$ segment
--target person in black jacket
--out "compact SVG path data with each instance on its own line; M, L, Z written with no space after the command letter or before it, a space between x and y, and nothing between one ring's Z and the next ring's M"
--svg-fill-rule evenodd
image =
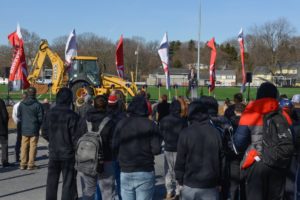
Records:
M177 150L177 146L179 135L182 129L187 126L187 121L181 117L181 103L177 100L173 100L170 106L170 114L161 120L159 126L160 131L163 137L164 143L165 167L166 171L165 178L165 184L167 192L166 199L172 199L175 193L175 198L179 198L180 190L178 183L176 182L174 169L176 160Z
M43 120L43 109L41 104L36 98L36 88L30 86L27 90L28 97L20 103L17 113L17 117L20 121L21 125L22 136L21 149L21 156L20 169L22 170L26 169L31 170L38 168L35 164L35 159L37 152L37 146L39 135L40 128ZM29 159L27 158L29 153Z
M9 118L5 103L1 98L0 101L0 140L2 152L1 156L2 163L2 167L6 167L10 165L8 161L8 122Z
M169 111L170 103L168 103L168 99L167 95L164 94L163 96L162 94L161 101L157 106L157 110L158 116L157 120L159 123L161 119L162 119L169 114Z
M82 174L83 179L85 187L83 189L83 200L94 200L95 196L96 188L98 179L99 179L101 195L103 200L110 200L110 199L114 200L116 196L115 181L115 176L113 160L112 147L112 140L115 124L113 120L110 120L105 126L100 134L102 139L104 158L104 169L103 173L99 174L100 175L94 177L87 174ZM106 97L100 95L95 97L94 102L94 107L89 110L84 118L81 119L79 125L80 129L79 130L79 135L81 136L87 132L87 125L86 121L91 122L92 124L92 131L97 132L100 124L105 117L109 117L107 111L106 113L107 101Z
M179 185L183 186L181 193L183 200L202 199L217 199L218 195L218 188L221 184L224 170L224 154L220 135L218 131L211 123L208 116L207 108L201 99L195 101L190 104L188 112L188 118L190 125L181 131L179 138L177 149L177 155L175 167L176 180L178 181Z
M73 95L71 90L67 88L61 88L57 94L56 99L56 106L50 109L47 113L44 119L42 129L42 135L49 143L49 157L47 181L46 192L46 200L57 200L57 193L60 175L62 172L63 181L62 196L61 200L73 200L77 199L76 171L74 167L75 163L75 147L78 139L77 130L77 126L79 119L79 115L74 112L70 109L72 103Z
M148 119L148 110L146 101L143 96L138 95L134 97L128 108L129 117L124 118L117 124L114 135L113 146L119 162L121 170L121 193L122 199L129 200L150 200L153 198L155 177L154 172L154 155L161 153L161 136L160 138L158 127L155 122Z

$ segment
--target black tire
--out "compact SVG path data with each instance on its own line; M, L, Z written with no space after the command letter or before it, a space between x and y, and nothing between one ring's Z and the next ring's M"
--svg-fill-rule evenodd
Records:
M93 96L94 94L93 95L93 90L88 83L84 82L79 82L75 83L74 85L72 85L71 89L73 93L73 100L75 101L77 99L77 95L76 95L78 90L82 88L84 88L87 92L89 95Z

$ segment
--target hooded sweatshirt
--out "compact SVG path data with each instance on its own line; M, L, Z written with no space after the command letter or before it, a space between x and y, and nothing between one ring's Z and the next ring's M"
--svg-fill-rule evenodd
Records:
M36 98L31 96L29 96L24 100L20 103L17 114L17 118L20 120L21 124L22 135L25 136L38 136L39 134L40 127L42 123L43 119L43 111L42 104L38 102Z
M56 106L49 110L46 115L43 122L42 131L42 135L49 143L49 159L54 160L70 160L75 159L75 148L77 141L79 137L77 129L79 117L75 112L70 109L70 105L72 101L73 96L71 91L67 88L62 88L58 93L56 97Z
M165 117L160 121L159 128L164 140L165 145L164 149L167 151L172 152L177 152L177 146L179 135L182 129L186 127L187 125L187 121L180 116L181 110L181 106L179 101L176 100L171 103L170 108L170 114Z
M91 122L92 124L92 131L93 131L97 132L100 124L104 118L108 116L107 112L98 110L96 108L92 107L91 109L87 111L86 116L80 120L79 125L79 129L78 127L80 137L86 133L87 133L87 125L86 121ZM113 120L110 120L105 126L101 132L100 134L102 140L104 157L104 161L112 161L112 140L115 124Z
M157 124L147 118L148 114L148 110L146 100L141 96L135 96L128 107L129 117L123 118L117 125L114 133L113 146L116 155L120 165L121 172L149 172L154 171L154 155L160 154L161 146L161 137L160 137Z
M222 142L221 137L217 129L212 124L209 119L206 106L202 103L198 102L192 102L189 107L189 112L188 116L190 125L181 131L179 138L177 150L177 155L175 167L175 171L176 179L180 185L185 185L192 188L210 188L215 187L221 184L222 177L224 174L224 153L222 149Z

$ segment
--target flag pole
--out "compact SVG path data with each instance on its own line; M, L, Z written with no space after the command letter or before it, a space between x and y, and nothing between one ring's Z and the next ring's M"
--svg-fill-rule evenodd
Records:
M197 62L197 87L198 88L200 81L200 55L201 57L200 52L200 42L201 26L201 0L200 0L199 15L199 20L198 35L198 47ZM198 93L198 89L197 89L197 93Z

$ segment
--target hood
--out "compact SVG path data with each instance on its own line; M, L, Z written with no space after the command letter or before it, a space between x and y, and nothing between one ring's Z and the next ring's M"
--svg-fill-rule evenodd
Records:
M181 110L181 105L179 101L177 100L173 100L170 106L170 113L177 116L180 116Z
M200 122L208 119L208 110L204 103L203 102L199 100L195 100L189 105L188 112L188 120L191 121L196 121Z
M56 104L59 105L69 105L71 104L73 99L73 95L72 91L68 88L61 88L58 92L56 96Z
M31 96L28 97L24 100L21 102L26 105L31 105L37 102L36 98L34 97L29 97Z
M144 97L142 96L135 96L132 100L132 101L129 105L127 111L128 113L141 116L148 116L148 108L147 103Z
M217 116L218 114L218 106L219 106L217 101L214 97L210 96L202 96L200 99L200 101L204 104L207 109L207 111L208 115L213 116Z
M273 98L263 98L251 102L247 105L245 111L243 112L254 112L262 114L265 114L270 112L275 111L279 109L279 104L277 100Z
M101 111L93 107L87 111L86 117L87 121L93 122L102 120L106 115L106 112L105 111Z
M276 86L269 82L265 82L263 83L262 83L259 87L257 91L256 99L268 98L272 98L276 99L278 97L279 93L276 87Z

